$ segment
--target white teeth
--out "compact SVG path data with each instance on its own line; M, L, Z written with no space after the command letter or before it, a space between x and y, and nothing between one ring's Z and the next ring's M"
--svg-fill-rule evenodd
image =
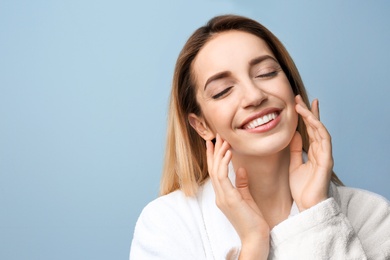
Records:
M264 116L253 120L247 124L246 123L245 129L252 129L264 124L268 123L269 121L274 120L277 116L276 112L275 112L265 115Z

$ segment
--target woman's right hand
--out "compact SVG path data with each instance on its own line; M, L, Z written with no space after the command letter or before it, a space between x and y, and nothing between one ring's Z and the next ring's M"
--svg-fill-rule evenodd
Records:
M270 229L253 198L249 190L249 185L246 170L243 168L238 169L236 173L236 187L233 186L228 176L228 166L232 157L229 144L225 141L217 134L215 147L211 141L206 141L208 170L216 196L216 203L218 207L225 215L231 223L237 232L241 240L242 246L240 254L240 259L267 259L269 251L269 237Z

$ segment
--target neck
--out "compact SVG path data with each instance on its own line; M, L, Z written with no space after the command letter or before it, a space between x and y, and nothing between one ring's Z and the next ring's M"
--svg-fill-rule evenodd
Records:
M247 171L249 182L249 189L254 200L271 228L287 218L291 210L292 201L292 197L289 184L289 170L290 154L288 146L286 149L276 154L265 157L259 157L255 156L251 157L246 156L242 157L234 155L232 159L234 169L236 170L241 167Z

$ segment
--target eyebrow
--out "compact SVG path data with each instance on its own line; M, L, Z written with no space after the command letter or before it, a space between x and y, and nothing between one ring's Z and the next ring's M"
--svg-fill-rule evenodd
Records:
M204 90L205 90L210 82L221 79L231 76L231 72L227 71L223 71L216 74L207 79L206 84L205 82ZM269 55L264 55L257 57L249 61L249 66L251 67L264 61L265 60L270 59L276 62L277 62L275 58Z
M220 79L228 77L231 75L231 72L227 71L222 71L224 72L220 72L214 75L209 78L208 79L205 84L204 89L205 90L210 82Z
M253 59L249 62L250 67L251 66L253 66L262 62L265 60L270 59L276 62L278 61L273 57L269 55L264 55L262 56L257 57Z

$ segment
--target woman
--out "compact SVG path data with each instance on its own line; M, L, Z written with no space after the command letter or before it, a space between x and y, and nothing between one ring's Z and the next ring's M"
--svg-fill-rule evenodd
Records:
M287 51L276 37L259 23L244 17L228 15L213 18L207 25L196 30L186 43L177 60L170 102L166 156L160 197L145 207L137 223L130 255L131 259L322 259L390 259L390 206L386 200L374 194L344 187L333 171L333 161L330 135L319 119L318 100L314 100L310 110L307 95L297 69Z

